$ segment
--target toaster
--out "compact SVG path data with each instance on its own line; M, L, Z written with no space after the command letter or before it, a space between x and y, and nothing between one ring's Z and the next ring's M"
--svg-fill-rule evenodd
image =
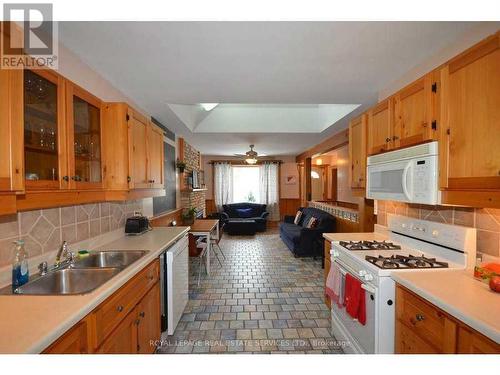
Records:
M126 220L125 231L126 234L131 235L139 235L144 233L150 230L151 229L148 218L144 216L132 216Z

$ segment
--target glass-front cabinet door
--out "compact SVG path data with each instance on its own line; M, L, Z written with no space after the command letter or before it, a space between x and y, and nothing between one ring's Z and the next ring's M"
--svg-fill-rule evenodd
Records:
M64 79L51 71L41 70L25 70L23 80L24 122L24 153L26 190L39 189L37 190L68 188L66 149L64 121Z
M66 88L67 94L66 98L67 110L68 137L70 179L70 187L80 189L102 188L101 138L101 101L81 88L68 82Z

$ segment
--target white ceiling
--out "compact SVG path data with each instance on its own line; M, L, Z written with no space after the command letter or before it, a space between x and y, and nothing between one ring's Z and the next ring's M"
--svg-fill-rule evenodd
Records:
M228 155L245 151L252 142L260 152L270 155L297 154L347 126L348 115L322 132L319 125L310 126L306 133L285 132L290 123L283 122L277 129L282 132L264 133L258 122L228 126L228 120L217 119L217 107L210 113L189 109L192 103L293 104L362 104L351 115L358 113L375 102L379 90L454 41L473 26L474 22L59 22L59 40L139 105L205 154ZM229 129L230 133L215 133Z

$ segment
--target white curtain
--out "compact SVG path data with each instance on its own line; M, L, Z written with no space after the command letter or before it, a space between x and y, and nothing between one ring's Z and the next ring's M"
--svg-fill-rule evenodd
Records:
M232 203L233 197L233 182L232 167L230 163L214 163L214 190L215 204L218 212L222 212L222 205Z
M260 199L262 204L266 204L267 206L266 210L270 213L269 220L274 221L280 221L279 206L279 193L278 189L279 183L278 179L279 175L279 164L266 162L260 165Z

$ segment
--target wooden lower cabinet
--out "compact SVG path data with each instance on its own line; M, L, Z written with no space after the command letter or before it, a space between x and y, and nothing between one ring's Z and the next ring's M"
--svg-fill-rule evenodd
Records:
M395 339L395 353L400 354L418 354L485 353L500 353L500 346L486 337L400 285L396 287L396 316Z
M138 343L137 348L138 353L143 354L149 354L154 352L156 347L155 341L159 340L161 331L160 310L160 287L158 282L148 293L139 304L137 307L138 321L138 332L137 339Z
M159 267L159 261L155 260L141 271L94 310L73 327L42 353L55 354L73 354L96 353L119 354L153 353L155 349L155 343L161 337Z
M87 331L88 333L88 320L84 319L78 323L49 347L43 351L43 354L84 354L89 353L89 345Z
M137 339L138 335L138 320L136 311L135 309L127 315L124 320L122 320L116 328L97 350L97 353L104 354L128 354L137 353L138 349Z

